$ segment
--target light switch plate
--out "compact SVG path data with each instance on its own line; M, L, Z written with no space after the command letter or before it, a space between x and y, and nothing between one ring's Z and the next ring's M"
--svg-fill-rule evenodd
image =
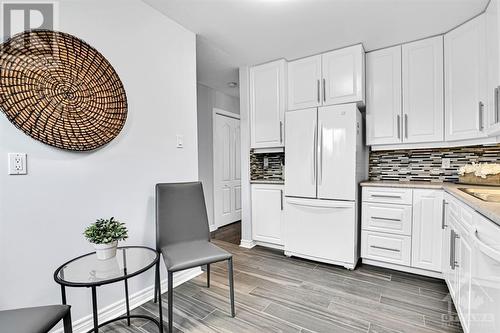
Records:
M9 153L8 156L8 169L9 175L26 175L27 173L27 157L26 153Z
M442 161L442 168L445 169L450 168L450 158L443 158Z
M185 147L183 145L183 135L177 135L176 138L177 142L176 146L177 148L181 148Z

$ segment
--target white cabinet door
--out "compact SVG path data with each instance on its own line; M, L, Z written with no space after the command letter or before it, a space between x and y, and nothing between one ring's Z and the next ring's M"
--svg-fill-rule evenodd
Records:
M484 137L485 118L486 88L487 79L486 72L485 18L483 14L446 34L444 38L445 42L445 141L472 139Z
M471 280L472 250L469 238L464 233L460 233L460 254L456 269L458 269L459 275L459 286L457 308L462 317L462 326L465 332L469 332L471 303Z
M310 108L308 109L290 111L286 113L286 131L290 134L286 136L286 150L285 159L286 173L285 192L287 196L316 198L317 170L317 116L317 108Z
M403 109L403 142L408 143L416 143L438 141L443 141L444 103L443 58L443 36L439 36L422 40L402 45Z
M318 113L318 178L318 198L323 199L348 200L356 200L356 160L357 110L356 104L347 104L323 107L319 108ZM288 173L287 168L287 180L291 177Z
M323 93L323 105L329 105L358 102L364 103L364 50L362 45L358 44L353 46L329 52L322 55Z
M258 184L254 184L252 187L252 231L254 240L265 242L278 245L283 245L282 236L283 214L282 215L283 205L283 187L278 185Z
M321 55L318 55L293 61L288 63L288 110L293 110L314 107L321 105L322 96L321 87L321 65Z
M250 106L251 128L251 148L257 148L282 147L284 144L284 132L283 128L285 105L285 60L277 61L254 67L250 69Z
M413 192L413 221L412 244L412 267L441 272L442 263L442 236L443 202L443 192L440 190L414 189Z
M487 128L496 125L496 127L500 126L499 121L500 121L499 98L498 98L500 83L500 42L499 44L500 32L499 17L500 11L499 0L491 0L485 12L486 20L486 37L488 77L487 98L487 108L488 112L487 123Z
M401 109L402 111L401 98L402 87L401 80L401 46L397 46L385 49L367 53L367 91L366 110L367 132L367 145L388 144L395 144L401 142Z

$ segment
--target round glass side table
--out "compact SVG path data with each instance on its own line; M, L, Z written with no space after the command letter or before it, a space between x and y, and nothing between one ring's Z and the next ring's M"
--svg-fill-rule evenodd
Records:
M160 321L150 316L140 315L131 315L130 312L128 286L128 279L138 275L146 271L155 266L156 281L160 281L160 257L157 251L147 247L135 246L118 247L116 257L105 260L98 260L96 256L95 252L89 253L73 259L60 266L54 273L54 279L61 287L62 303L66 305L66 287L84 287L92 289L92 303L94 328L88 331L97 333L101 327L105 326L113 322L126 319L129 327L131 318L140 318L153 321L158 327L160 333L163 333L163 327L161 297L160 283L156 282L159 293L158 301ZM98 324L97 301L97 288L104 285L119 282L124 280L126 307L126 314L117 318Z

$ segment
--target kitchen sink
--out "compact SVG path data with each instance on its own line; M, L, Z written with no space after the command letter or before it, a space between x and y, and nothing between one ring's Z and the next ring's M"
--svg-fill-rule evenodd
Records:
M484 189L464 188L460 188L458 189L462 191L479 199L487 202L491 202L500 203L500 189Z

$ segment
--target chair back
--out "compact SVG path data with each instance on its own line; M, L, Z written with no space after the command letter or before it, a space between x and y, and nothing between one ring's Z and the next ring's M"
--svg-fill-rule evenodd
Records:
M203 191L201 182L190 182L186 183L165 183L156 185L156 243L158 251L165 246L181 242L200 240L210 241L207 213Z

